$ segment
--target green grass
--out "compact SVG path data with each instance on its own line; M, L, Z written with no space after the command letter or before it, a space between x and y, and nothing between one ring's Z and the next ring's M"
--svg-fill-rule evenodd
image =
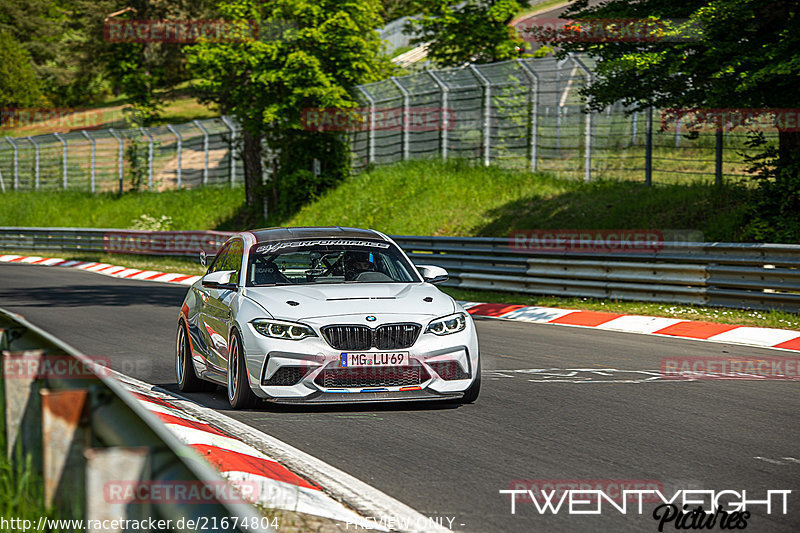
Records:
M561 180L545 174L474 166L461 162L412 161L378 168L354 177L301 209L295 216L280 223L284 225L341 225L373 228L391 234L481 236L506 236L515 229L691 229L703 231L707 240L738 242L745 219L744 201L748 192L746 188L732 184L719 188L705 183L664 184L651 187L628 181L598 181L588 184L575 180Z
M109 193L59 192L10 192L0 195L0 226L132 228L144 214L159 220L161 216L169 217L172 222L158 229L189 230L194 229L210 229L222 226L240 210L244 200L244 188L208 187L190 190L177 190L161 192L144 192L123 194Z

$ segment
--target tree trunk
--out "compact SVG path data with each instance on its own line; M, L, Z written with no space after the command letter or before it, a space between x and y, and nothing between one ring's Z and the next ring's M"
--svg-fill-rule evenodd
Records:
M779 133L779 157L788 161L792 158L796 159L800 154L800 131L792 130L781 130Z
M245 183L246 203L247 207L256 212L261 208L263 192L262 183L262 146L260 136L253 135L249 130L243 128L243 137L244 143L243 153L244 179Z

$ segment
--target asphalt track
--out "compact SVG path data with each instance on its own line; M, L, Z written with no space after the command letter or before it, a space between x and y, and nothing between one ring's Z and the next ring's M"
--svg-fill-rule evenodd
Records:
M478 325L484 368L484 389L477 403L452 409L430 403L369 406L300 407L263 405L252 411L230 412L222 392L192 395L200 403L219 410L338 467L429 516L453 519L452 527L465 531L657 531L658 524L650 515L656 504L645 504L642 516L629 508L626 515L605 506L602 515L570 516L563 508L556 516L539 514L531 503L519 502L513 516L508 496L498 494L515 480L654 480L661 483L667 496L680 489L747 490L751 499L763 499L766 490L789 489L788 514L766 514L762 506L753 507L747 531L797 531L800 527L800 393L800 382L754 381L641 381L653 375L637 372L658 370L661 359L685 356L743 356L790 357L790 352L597 330L480 319ZM110 356L115 368L144 381L174 390L173 345L178 308L186 287L122 280L76 270L6 264L0 266L0 306L17 312L87 354ZM567 378L501 370L611 368L617 372L582 372Z

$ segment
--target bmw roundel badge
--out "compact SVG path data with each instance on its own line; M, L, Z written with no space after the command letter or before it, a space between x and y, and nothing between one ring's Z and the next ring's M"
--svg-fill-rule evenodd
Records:
M366 316L366 320L372 322L376 321L376 317L371 315L367 315L369 316Z

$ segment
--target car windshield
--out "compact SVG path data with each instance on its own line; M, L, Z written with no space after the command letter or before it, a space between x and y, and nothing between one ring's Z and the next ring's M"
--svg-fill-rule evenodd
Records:
M413 267L395 246L384 241L333 239L317 239L257 244L252 247L249 258L247 282L248 286L325 284L336 283L408 283L420 280L413 274Z

